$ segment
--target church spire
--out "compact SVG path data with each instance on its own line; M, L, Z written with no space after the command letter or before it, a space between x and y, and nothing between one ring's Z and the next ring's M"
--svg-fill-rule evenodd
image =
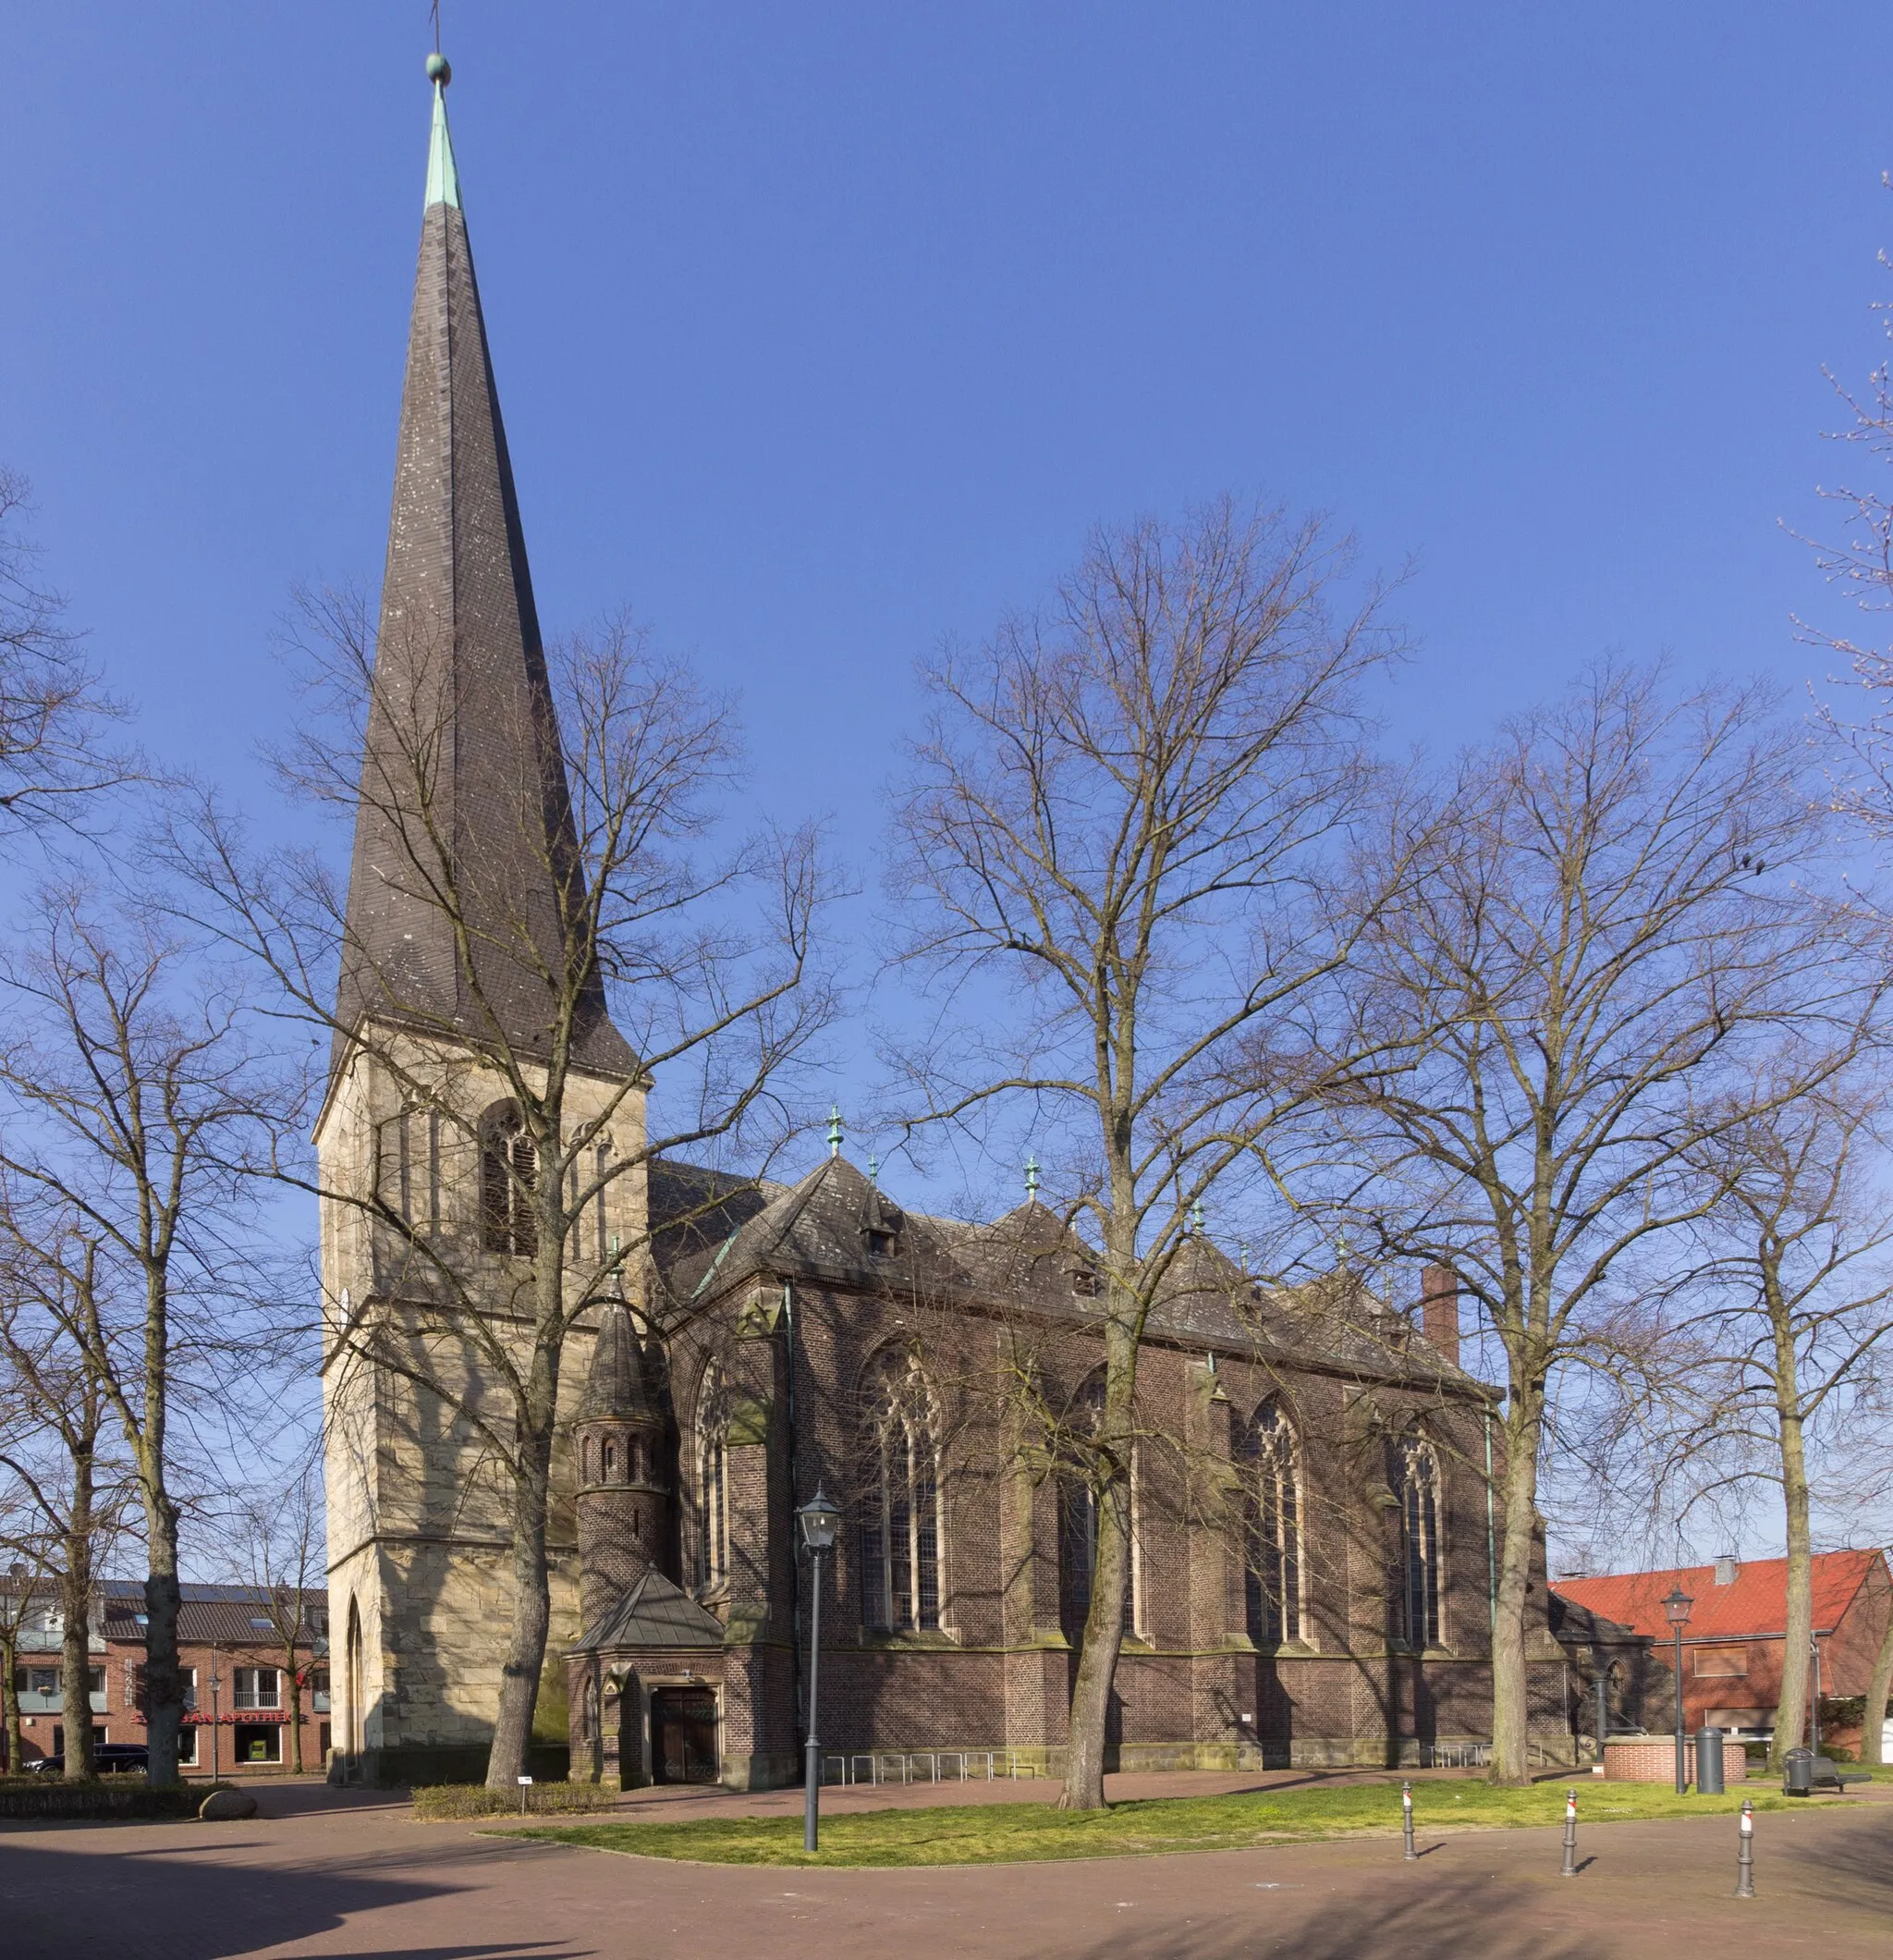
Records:
M521 525L446 114L449 65L437 52L427 63L434 98L426 190L403 393L388 542L354 843L337 1017L350 1029L367 1013L473 1042L542 1052L557 1015L565 961L561 917L583 897L579 849ZM575 1064L613 1074L630 1072L635 1060L608 1021L594 970L588 982L571 1051Z

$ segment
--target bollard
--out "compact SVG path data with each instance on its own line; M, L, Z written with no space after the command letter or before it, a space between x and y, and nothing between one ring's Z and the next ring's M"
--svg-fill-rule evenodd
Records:
M1403 1782L1402 1795L1404 1846L1403 1861L1417 1860L1411 1782Z
M1575 1857L1577 1836L1577 1797L1575 1789L1569 1789L1567 1795L1561 1876L1568 1878L1578 1875Z
M1739 1880L1735 1895L1740 1898L1754 1898L1753 1838L1753 1832L1752 1799L1744 1797L1740 1822Z

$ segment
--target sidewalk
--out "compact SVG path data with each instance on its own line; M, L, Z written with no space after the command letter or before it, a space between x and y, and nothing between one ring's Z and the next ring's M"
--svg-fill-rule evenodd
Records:
M293 1960L320 1955L395 1956L395 1960L727 1960L734 1948L788 1960L880 1960L901 1947L978 1960L1235 1960L1276 1954L1298 1960L1667 1960L1709 1947L1881 1960L1893 1943L1893 1804L1850 1796L1757 1820L1756 1901L1734 1900L1736 1843L1728 1818L1582 1827L1579 1879L1561 1880L1557 1830L1467 1832L1422 1842L1423 1857L1405 1865L1396 1825L1381 1839L1132 1859L907 1871L702 1867L575 1850L464 1825L418 1826L397 1794L283 1787L259 1792L265 1812L250 1824L10 1829L0 1831L0 1943L9 1960L60 1960L116 1952L145 1960ZM798 1795L638 1794L627 1804L792 1806ZM1198 1792L1243 1778L1126 1778L1116 1794Z

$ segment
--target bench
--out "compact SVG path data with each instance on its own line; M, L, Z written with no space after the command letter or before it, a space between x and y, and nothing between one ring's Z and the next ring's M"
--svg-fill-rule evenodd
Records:
M1809 1766L1809 1779L1812 1789L1831 1789L1842 1795L1849 1784L1871 1782L1874 1779L1864 1771L1848 1772L1829 1758L1816 1756Z

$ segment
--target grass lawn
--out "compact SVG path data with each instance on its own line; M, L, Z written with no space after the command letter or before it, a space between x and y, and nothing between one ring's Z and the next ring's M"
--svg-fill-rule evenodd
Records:
M1120 1802L1107 1812L1068 1814L1038 1802L885 1810L824 1817L821 1852L812 1857L802 1852L800 1816L664 1823L620 1821L527 1830L519 1834L625 1854L721 1864L798 1866L910 1867L1117 1856L1313 1841L1376 1831L1397 1839L1401 1825L1398 1781L1284 1789L1222 1796ZM1479 1782L1419 1784L1414 1791L1416 1828L1422 1838L1447 1830L1521 1827L1562 1822L1566 1787L1578 1788L1582 1829L1584 1823L1737 1812L1746 1793L1758 1811L1798 1807L1774 1782L1737 1789L1726 1797L1680 1796L1663 1785L1606 1783L1587 1778L1522 1789L1499 1789Z

